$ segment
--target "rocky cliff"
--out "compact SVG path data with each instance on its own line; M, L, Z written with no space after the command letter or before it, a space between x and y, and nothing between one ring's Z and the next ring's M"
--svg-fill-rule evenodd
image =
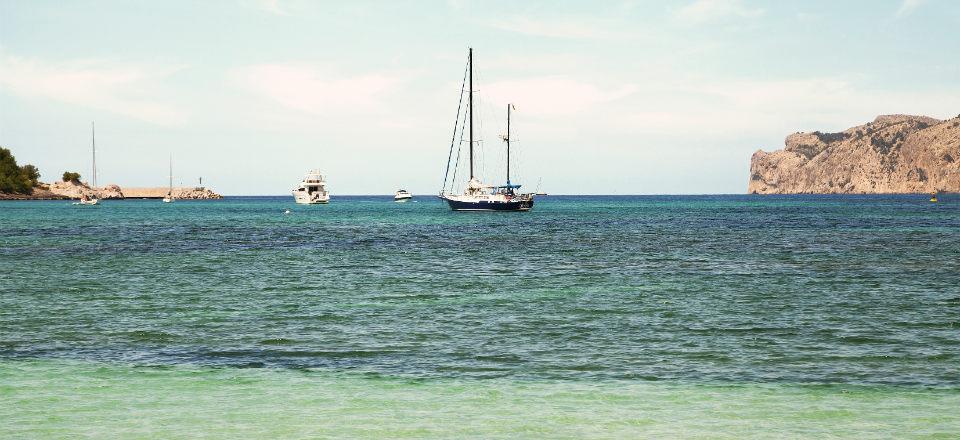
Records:
M748 192L762 194L817 193L928 193L934 191L960 192L960 116L943 121L923 116L897 115L883 115L871 122L836 133L797 133L787 136L784 149L769 153L759 150L752 155Z
M123 199L124 195L119 186L111 184L100 188L90 188L87 184L72 181L68 182L58 181L48 185L47 190L51 193L63 197L74 199L78 199L83 195L94 198L103 199Z

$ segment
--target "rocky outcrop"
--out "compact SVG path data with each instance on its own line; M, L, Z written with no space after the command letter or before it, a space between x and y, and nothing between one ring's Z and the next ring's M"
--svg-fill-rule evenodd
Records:
M48 190L53 194L71 199L78 199L85 195L88 197L102 199L123 199L124 195L120 187L114 184L108 185L101 188L90 188L87 184L72 181L66 182L61 181L48 184Z
M211 190L204 187L186 187L176 188L173 188L173 196L177 199L222 199L223 196ZM157 199L165 197L170 189L166 187L157 187L153 188L128 188L123 191L127 198L144 198Z
M201 187L195 187L191 188L174 188L174 197L178 199L222 199L223 196L209 189Z
M934 191L960 192L960 116L943 121L923 116L897 115L883 115L871 122L836 133L797 133L787 136L784 149L770 152L759 150L752 155L748 192L759 194L828 193L928 193Z
M49 185L43 183L39 183L38 186L34 187L30 194L11 193L6 193L0 192L0 200L65 200L70 198L65 196L56 194L50 191Z
M78 182L67 182L59 181L50 184L40 183L31 194L14 194L0 193L0 200L35 200L78 199L85 195L90 198L107 199L141 198L160 199L167 195L169 188L165 187L149 188L129 188L125 190L114 184L99 188L91 188L87 184ZM204 187L184 187L182 188L173 188L173 196L177 199L223 199L222 195Z

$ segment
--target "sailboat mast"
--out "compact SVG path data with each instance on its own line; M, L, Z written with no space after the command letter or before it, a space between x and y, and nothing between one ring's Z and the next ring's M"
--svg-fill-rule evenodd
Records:
M168 196L169 194L172 198L172 154L170 154L169 163L169 187Z
M95 122L91 121L92 133L92 180L93 188L97 188L96 162L95 134Z
M474 177L473 156L474 143L473 134L473 87L472 48L469 48L468 62L469 68L469 96L468 100L469 114L469 140L470 172L470 178L472 181Z
M507 136L506 140L507 146L507 185L510 186L510 140L511 136L510 129L510 122L511 110L512 104L508 104L507 119Z

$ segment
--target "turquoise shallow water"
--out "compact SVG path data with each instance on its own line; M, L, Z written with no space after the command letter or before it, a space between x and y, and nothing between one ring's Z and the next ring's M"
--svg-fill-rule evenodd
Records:
M552 197L541 198L530 213L451 213L430 196L399 205L384 197L339 197L327 206L294 206L288 198L237 198L205 202L109 201L98 207L75 207L63 202L0 202L0 402L0 437L313 437L539 437L908 437L957 438L960 424L960 201L948 195L937 205L915 196L744 196Z

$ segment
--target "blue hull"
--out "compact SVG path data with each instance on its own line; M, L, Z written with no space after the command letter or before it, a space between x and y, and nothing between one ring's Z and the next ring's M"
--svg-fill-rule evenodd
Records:
M443 198L448 204L451 209L455 211L527 211L531 209L533 205L533 200L502 202L479 201L475 202L466 202Z

